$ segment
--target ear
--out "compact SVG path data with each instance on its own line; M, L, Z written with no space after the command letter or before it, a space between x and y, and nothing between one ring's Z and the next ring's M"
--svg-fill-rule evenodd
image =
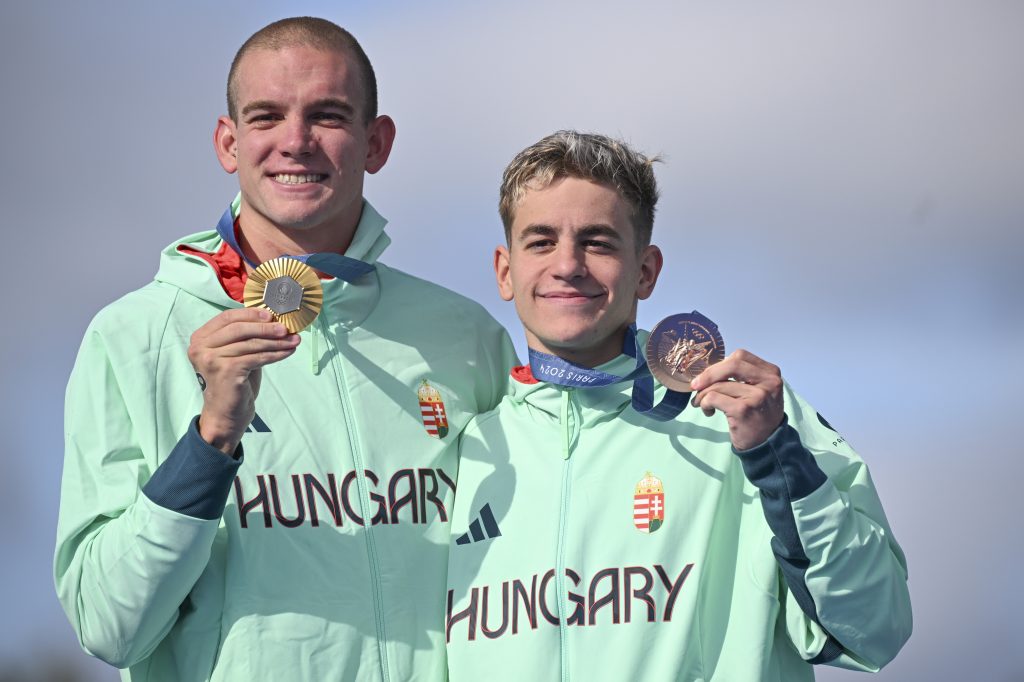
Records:
M367 130L368 148L365 169L369 174L374 174L380 170L388 160L396 134L396 127L394 122L389 116L381 115L369 124Z
M238 170L237 151L237 135L236 124L229 116L220 116L218 120L215 129L213 138L216 155L223 169L229 173L234 173Z
M659 275L663 265L663 257L662 253L658 247L653 245L649 245L642 250L640 264L640 274L637 291L637 296L639 300L644 300L650 297L655 287Z
M504 301L512 301L514 297L514 292L510 275L510 255L507 247L503 245L496 247L494 255L494 267L499 294Z

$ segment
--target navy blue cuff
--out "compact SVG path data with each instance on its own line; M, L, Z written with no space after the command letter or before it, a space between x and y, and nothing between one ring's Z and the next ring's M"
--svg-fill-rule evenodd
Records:
M223 513L233 480L242 460L242 447L240 443L234 457L227 455L205 441L198 433L198 416L192 420L186 433L178 442L167 459L158 467L144 487L143 492L151 501L161 506L188 516L208 520L219 519Z
M818 465L812 454L804 447L796 430L788 424L788 417L761 445L744 451L733 450L740 458L744 472L748 479L766 495L786 498L786 502L802 499L815 491L828 479Z
M795 500L802 499L816 490L827 481L827 476L820 468L811 453L803 446L798 433L785 420L764 443L748 450L736 451L746 476L759 490L764 516L774 535L771 546L787 584L800 607L809 617L818 622L815 603L805 583L805 575L810 563L801 543L791 504ZM818 655L827 658L832 650Z
M808 663L815 665L825 664L829 663L837 658L842 654L844 650L841 644L830 634L828 634L826 641L818 655L809 660Z

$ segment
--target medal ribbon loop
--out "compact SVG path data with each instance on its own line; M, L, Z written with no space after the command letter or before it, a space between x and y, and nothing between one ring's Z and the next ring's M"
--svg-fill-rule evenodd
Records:
M374 270L375 266L360 260L334 253L325 252L293 256L287 254L283 256L297 260L317 270L331 275L346 282L353 282ZM234 215L230 205L218 222L216 229L221 238L249 265L255 269L259 265L254 263L243 253L236 240L234 228Z
M633 382L631 404L635 411L657 421L668 421L675 418L685 407L691 395L666 388L666 393L659 405L654 405L654 381L638 343L635 324L629 326L624 340L623 352L636 360L633 371L624 376L619 376L591 368L582 367L557 356L529 349L530 367L534 378L558 385L576 388L593 388L629 381Z

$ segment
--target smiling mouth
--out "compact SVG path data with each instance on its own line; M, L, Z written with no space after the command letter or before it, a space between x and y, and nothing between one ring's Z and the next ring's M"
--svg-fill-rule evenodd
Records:
M321 182L327 178L326 174L283 174L277 174L272 176L275 181L282 184L291 185L297 185L315 183Z
M563 292L555 294L543 294L540 298L556 303L566 303L566 304L586 302L597 298L600 294L587 294L580 292Z

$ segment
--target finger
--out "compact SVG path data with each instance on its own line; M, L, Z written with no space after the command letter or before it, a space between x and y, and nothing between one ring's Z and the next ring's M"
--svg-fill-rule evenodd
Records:
M701 391L695 392L689 402L696 409L708 393L720 393L753 404L762 404L771 400L771 394L764 386L753 384L744 384L737 381L721 381Z
M259 353L292 350L299 345L300 337L296 334L289 334L284 330L285 336L278 338L264 338L242 334L233 334L230 328L224 328L212 339L193 341L188 351L189 360L198 372L205 374L225 369L224 363L231 359ZM209 345L215 342L224 345ZM256 323L257 326L268 323ZM244 324L239 322L237 326Z
M769 393L759 385L739 382L735 381L723 381L714 384L694 394L694 396L691 402L695 406L699 405L702 401L704 396L712 392L718 392L731 397L755 403L766 400L770 397Z
M754 383L764 378L765 372L756 365L746 362L741 358L730 356L730 358L710 366L691 382L691 387L695 387L699 390L705 388L711 384L730 380Z
M715 410L720 410L728 416L736 414L743 410L745 406L744 402L737 398L718 392L713 391L706 394L698 404L707 416L711 416Z
M781 380L781 374L778 367L761 359L748 351L741 349L729 355L725 360L710 366L691 381L691 387L697 390L705 389L713 383L733 380L750 384L773 383Z
M201 344L208 348L219 348L251 339L264 339L277 340L298 335L291 335L283 324L276 322L236 322L219 329L202 340Z
M294 354L296 349L294 347L288 349L263 351L239 356L235 361L239 363L239 367L250 372L272 363L280 361Z
M198 329L196 333L206 336L224 327L237 322L267 322L273 319L272 312L262 308L244 308L234 308L223 311L212 318L208 322Z
M263 352L255 355L255 360L260 367L280 361L294 354L296 349L295 347L283 350Z
M246 308L232 309L223 311L209 320L192 334L190 341L191 346L201 346L206 345L206 340L232 325L239 323L271 323L274 319L270 311L264 309Z
M217 352L221 357L232 358L268 352L291 350L298 346L301 338L296 334L280 339L249 338L218 348Z

